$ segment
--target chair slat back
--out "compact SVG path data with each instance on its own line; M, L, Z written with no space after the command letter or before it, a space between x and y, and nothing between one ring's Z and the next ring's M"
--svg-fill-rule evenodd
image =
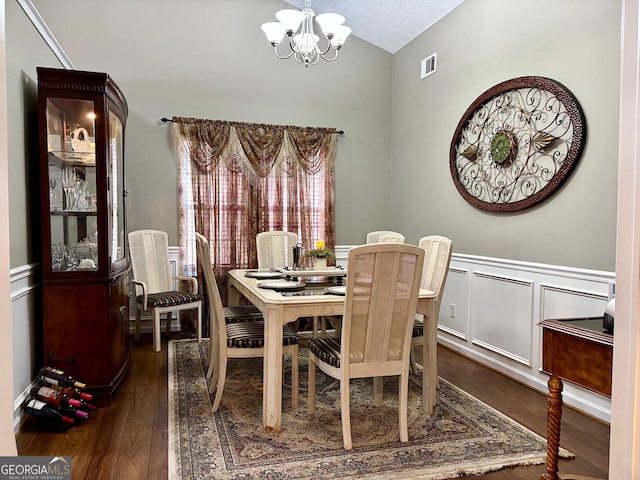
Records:
M293 248L297 242L297 234L292 232L280 231L270 231L257 234L256 240L258 268L262 269L277 268L286 266L293 267Z
M425 252L422 248L410 245L393 243L378 243L351 248L349 254L347 284L341 349L342 353L342 363L347 369L352 368L357 364L378 364L384 362L408 363L411 331L416 311Z
M374 231L367 234L366 242L367 244L376 243L404 243L405 237L401 234L397 232L391 231Z
M443 236L434 235L432 236L426 236L420 239L419 246L425 250L425 262L422 277L421 287L436 293L435 316L437 321L438 319L442 295L448 274L452 252L452 240Z
M197 257L199 265L203 273L204 283L203 289L206 294L210 319L211 341L216 341L220 338L226 338L226 331L224 315L224 309L212 266L210 255L210 248L208 240L202 235L196 232ZM226 348L226 342L218 342L218 348Z
M139 230L128 233L128 239L130 256L134 279L145 283L147 287L147 293L154 293L170 291L174 290L170 265L168 245L168 237L166 232L155 230ZM142 293L139 286L135 288L138 295Z
M420 239L419 243L419 247L425 249L425 262L423 270L421 287L434 292L440 297L448 274L452 251L452 242L448 237L434 235L432 236L426 236Z

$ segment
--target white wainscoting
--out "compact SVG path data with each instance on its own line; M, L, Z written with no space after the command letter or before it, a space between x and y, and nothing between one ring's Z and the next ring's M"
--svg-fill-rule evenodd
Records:
M614 293L615 281L614 273L459 254L453 253L440 311L438 341L445 346L546 394L548 375L542 373L542 332L538 324L542 319L587 316L602 316L607 303ZM563 394L564 403L609 423L611 415L611 402L608 398L565 382ZM336 247L337 263L346 268L349 246Z
M14 407L13 415L15 432L19 428L22 418L22 404L29 394L33 380L32 375L43 366L39 364L41 356L40 352L42 335L41 314L41 264L31 264L10 270L10 279L12 324L13 360L13 385Z
M542 319L587 316L602 316L608 301L614 291L615 273L512 261L458 254L453 255L439 315L439 342L452 349L546 394L548 377L540 371L542 366L542 332L538 324ZM611 411L610 399L565 382L563 398L564 403L610 423Z

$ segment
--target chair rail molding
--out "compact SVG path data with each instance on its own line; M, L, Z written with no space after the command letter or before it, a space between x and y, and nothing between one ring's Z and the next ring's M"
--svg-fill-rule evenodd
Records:
M542 329L537 324L544 319L587 316L602 316L615 287L615 273L460 254L453 253L439 314L438 340L441 344L546 394L548 376L542 372ZM607 422L611 421L611 401L606 397L567 383L564 390L565 403Z

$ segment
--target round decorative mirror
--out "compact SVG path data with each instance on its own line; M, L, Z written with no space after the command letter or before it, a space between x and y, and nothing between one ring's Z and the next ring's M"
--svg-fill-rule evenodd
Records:
M450 171L456 187L465 200L479 209L496 212L511 212L528 208L541 202L551 195L564 183L579 160L585 143L586 129L584 115L575 97L560 83L545 77L529 76L515 78L501 83L487 90L474 101L461 118L452 140L450 150Z

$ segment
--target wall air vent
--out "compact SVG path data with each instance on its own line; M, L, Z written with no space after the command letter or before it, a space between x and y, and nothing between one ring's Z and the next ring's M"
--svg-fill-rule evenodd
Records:
M421 61L421 69L420 67L421 75L421 80L432 74L436 72L436 67L437 53L433 53L433 54L426 58Z

